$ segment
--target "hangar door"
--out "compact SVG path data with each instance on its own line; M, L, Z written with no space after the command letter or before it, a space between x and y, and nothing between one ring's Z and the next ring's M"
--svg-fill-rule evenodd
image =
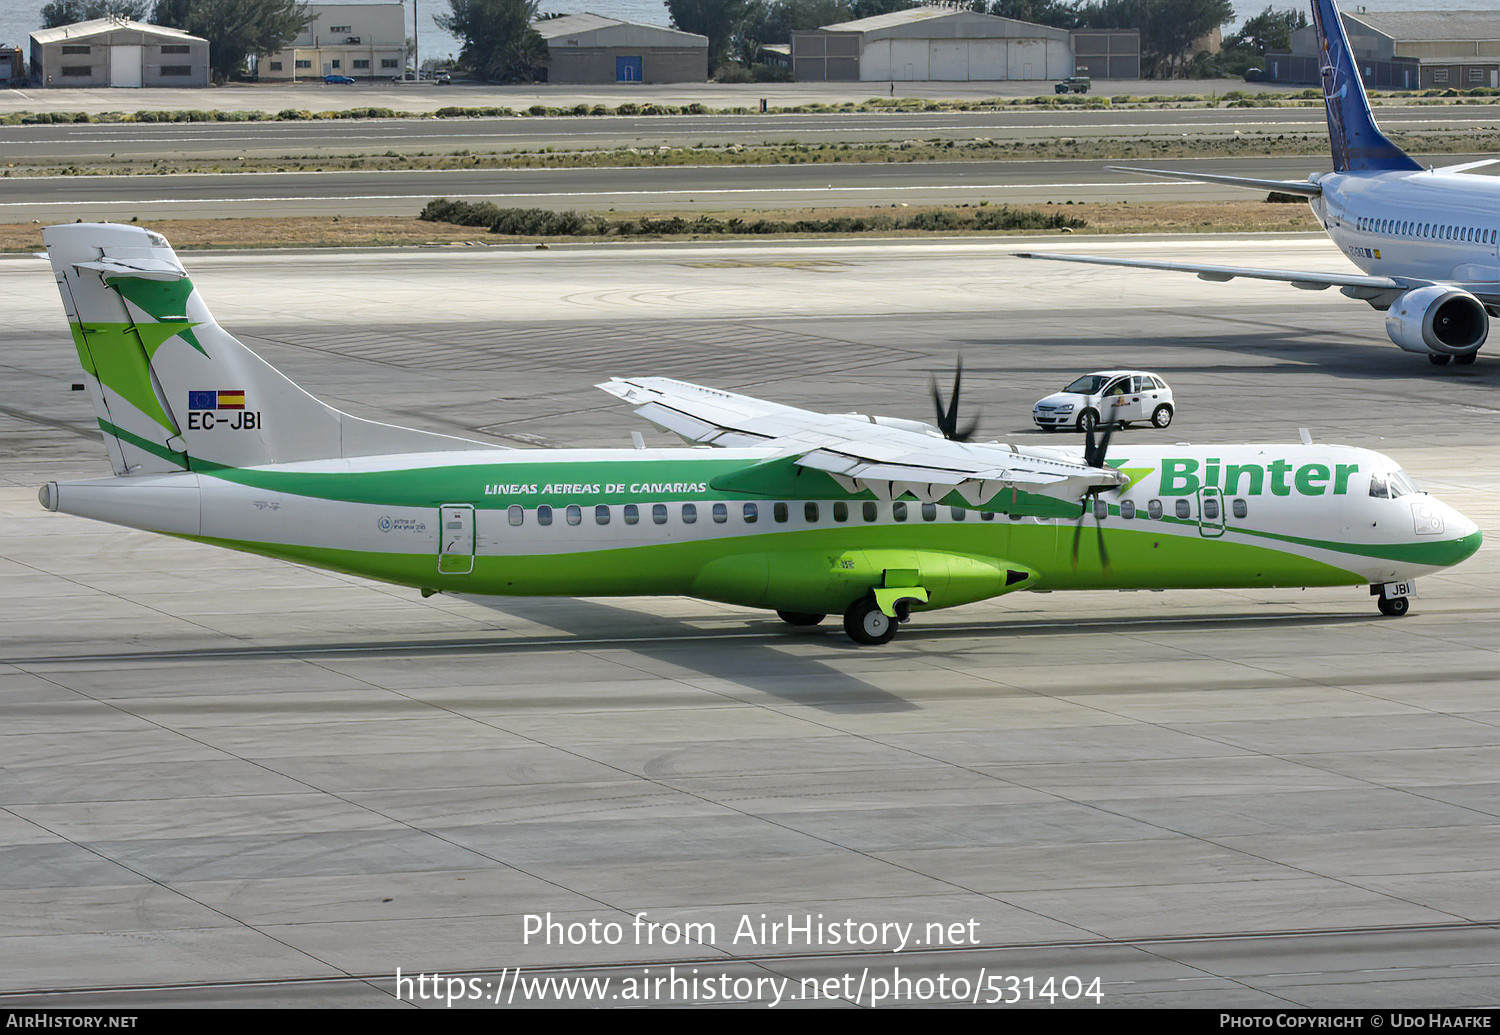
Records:
M142 86L143 47L139 45L128 46L122 45L109 46L109 85L113 87L133 87L138 88Z
M901 81L990 81L1027 78L1045 78L1047 71L1047 45L1045 41L993 39L954 40L950 39L875 40L868 44L861 58L861 78L868 81L890 80ZM1019 44L1024 60L1010 60Z

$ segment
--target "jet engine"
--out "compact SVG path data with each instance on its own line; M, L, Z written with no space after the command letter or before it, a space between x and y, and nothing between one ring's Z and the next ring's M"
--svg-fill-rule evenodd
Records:
M1474 296L1460 289L1439 284L1426 286L1405 292L1393 302L1386 315L1386 330L1391 340L1405 351L1426 354L1436 362L1446 362L1450 357L1469 362L1486 340L1489 320L1483 304Z

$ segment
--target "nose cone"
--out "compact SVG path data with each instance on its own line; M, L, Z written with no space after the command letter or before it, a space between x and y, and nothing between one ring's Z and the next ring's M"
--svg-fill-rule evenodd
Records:
M1431 501L1431 505L1439 509L1445 529L1441 546L1439 563L1445 566L1456 565L1474 554L1482 545L1483 535L1476 523L1449 505L1436 501Z

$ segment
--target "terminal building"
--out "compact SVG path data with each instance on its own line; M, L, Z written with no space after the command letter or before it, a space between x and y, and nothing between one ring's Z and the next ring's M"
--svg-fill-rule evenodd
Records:
M113 87L207 87L210 81L208 41L178 29L115 18L103 18L31 32L30 80L35 86L86 88Z
M406 72L406 25L402 3L376 3L372 4L308 4L308 13L314 17L286 49L257 59L255 71L261 80L288 80L339 75L356 79L395 78Z
M933 8L915 8L792 33L792 65L796 81L956 81L1059 80L1075 74L1075 56L1071 34L1066 30L972 12Z
M1480 11L1342 12L1343 23L1366 86L1381 89L1469 89L1479 87L1500 88L1500 10ZM1319 80L1319 57L1314 26L1293 31L1289 53L1267 53L1264 78L1268 81L1316 84Z
M558 84L653 83L704 82L708 79L708 40L706 36L586 13L540 20L531 24L547 45L548 56L545 64L546 82Z

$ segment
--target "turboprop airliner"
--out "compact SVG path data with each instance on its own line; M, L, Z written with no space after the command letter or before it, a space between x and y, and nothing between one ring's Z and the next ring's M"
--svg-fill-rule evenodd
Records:
M1282 181L1164 170L1115 168L1121 171L1303 195L1333 242L1364 274L1311 272L1048 253L1021 253L1023 257L1196 273L1203 280L1221 282L1240 277L1287 282L1304 290L1335 288L1386 313L1386 333L1401 350L1426 355L1434 365L1472 364L1487 337L1490 316L1500 315L1500 179L1468 171L1500 160L1492 159L1426 170L1383 135L1376 125L1334 0L1313 0L1312 9L1321 60L1321 77L1332 151L1333 172L1314 173L1305 181Z
M301 389L217 325L166 239L148 228L70 223L44 229L44 239L114 475L104 479L50 482L39 491L45 509L368 577L430 593L569 596L680 595L775 611L791 625L811 625L834 613L857 644L884 644L912 614L1026 590L1369 586L1384 614L1405 614L1414 579L1458 563L1479 548L1475 523L1418 489L1392 459L1366 449L1314 444L1136 447L1119 460L1090 432L1082 451L973 442L957 418L958 387L935 425L903 418L819 413L662 377L615 378L598 386L692 445L667 449L514 449L361 419L332 408Z

